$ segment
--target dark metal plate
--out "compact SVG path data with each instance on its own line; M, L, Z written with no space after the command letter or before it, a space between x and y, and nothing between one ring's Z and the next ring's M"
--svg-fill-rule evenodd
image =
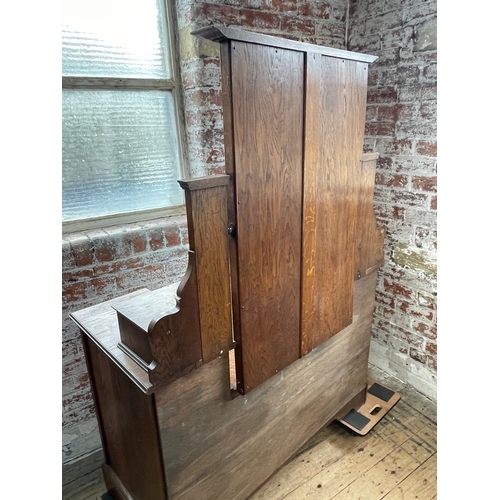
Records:
M370 419L361 414L355 410L351 410L342 420L352 426L361 431L370 421Z
M379 399L384 400L382 401L388 402L392 397L395 393L395 392L388 389L376 383L375 383L368 389L367 393L368 392Z

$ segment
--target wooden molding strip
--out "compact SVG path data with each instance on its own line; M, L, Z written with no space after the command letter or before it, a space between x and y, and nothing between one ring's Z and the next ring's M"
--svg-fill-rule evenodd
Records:
M220 175L214 175L194 178L190 179L186 179L178 180L179 185L184 189L190 191L205 189L215 187L228 185L229 181L229 175L222 174Z
M228 40L235 40L292 50L307 52L315 52L323 55L370 63L376 60L379 57L360 53L302 42L272 36L219 25L213 25L197 29L190 33L194 36L199 36L214 42L224 42Z

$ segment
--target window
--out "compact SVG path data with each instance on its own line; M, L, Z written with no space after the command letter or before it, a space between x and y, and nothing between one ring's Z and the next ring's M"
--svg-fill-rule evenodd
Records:
M91 225L109 225L109 221L136 220L167 213L166 207L174 210L184 204L183 193L176 180L183 176L182 133L179 108L179 89L172 48L171 15L164 0L63 0L62 56L63 82L62 109L62 210L63 228L72 230Z

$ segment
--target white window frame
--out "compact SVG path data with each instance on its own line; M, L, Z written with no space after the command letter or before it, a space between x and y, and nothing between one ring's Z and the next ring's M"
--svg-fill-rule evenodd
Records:
M182 89L181 85L177 31L172 12L171 0L163 0L165 7L167 39L168 50L166 55L169 59L170 73L170 79L107 77L70 76L62 76L62 90L72 90L91 89L100 90L160 90L172 92L174 102L175 124L178 141L181 178L188 178L188 173L186 151L186 134L182 100ZM62 222L62 234L66 233L94 229L135 222L139 222L169 216L186 214L185 204L161 208L88 218L79 220Z

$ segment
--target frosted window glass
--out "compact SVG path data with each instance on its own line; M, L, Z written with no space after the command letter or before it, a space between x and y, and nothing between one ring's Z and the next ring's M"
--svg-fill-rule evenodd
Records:
M180 162L175 121L173 95L167 91L135 91L63 90L62 162L63 178L62 187L63 221L67 221L184 204L183 193L177 182L180 177Z
M63 76L87 76L153 78L170 78L166 49L166 31L165 10L163 0L64 0L62 6L62 60Z

